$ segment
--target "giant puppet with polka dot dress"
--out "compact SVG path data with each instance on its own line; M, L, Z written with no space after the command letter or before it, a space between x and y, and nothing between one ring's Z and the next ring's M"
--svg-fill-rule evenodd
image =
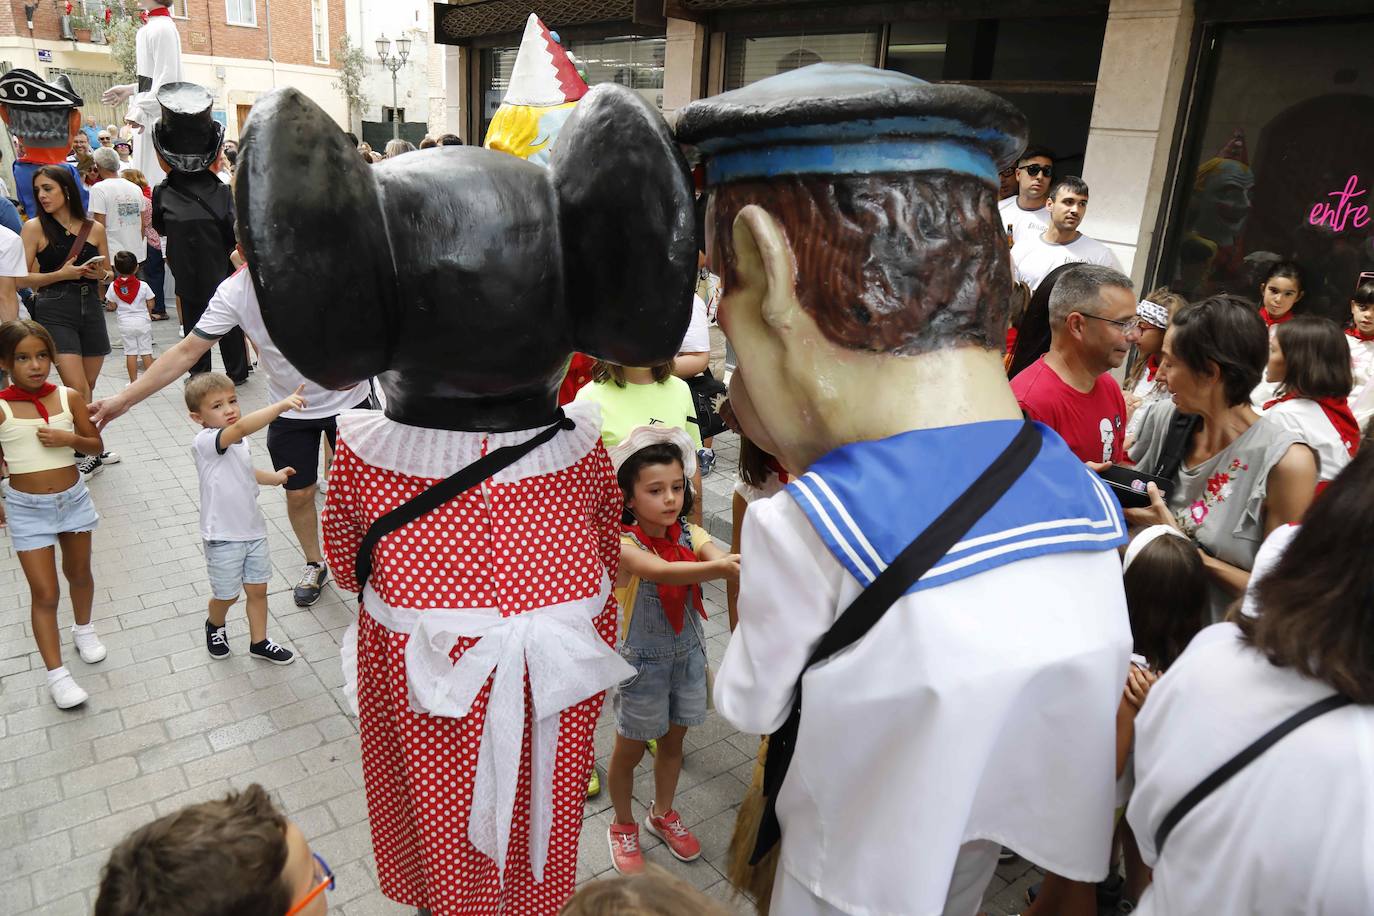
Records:
M375 376L386 395L387 411L342 414L323 523L325 551L339 587L362 592L359 613L342 646L348 691L356 691L366 793L381 890L393 900L437 914L554 914L573 892L585 790L593 758L592 737L606 689L634 673L615 651L616 609L610 587L618 567L621 496L600 438L600 411L593 405L556 406L559 384L573 351L627 365L651 365L673 358L690 316L695 263L691 185L685 164L660 115L629 89L608 84L589 91L566 122L547 169L502 153L470 147L438 147L369 167L327 115L297 91L282 88L258 100L241 148L236 184L240 236L272 339L305 376L331 389Z

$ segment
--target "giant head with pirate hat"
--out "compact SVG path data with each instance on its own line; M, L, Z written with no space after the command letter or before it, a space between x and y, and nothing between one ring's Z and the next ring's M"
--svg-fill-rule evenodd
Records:
M22 144L22 151L14 166L16 189L27 214L33 216L39 213L32 189L33 173L43 165L64 165L75 137L82 127L79 108L85 104L65 74L61 74L52 82L46 82L28 69L14 69L0 76L0 114L12 134ZM85 188L74 167L67 165L77 177L77 187Z
M547 165L557 136L578 102L588 91L588 87L574 66L568 55L538 16L530 13L505 96L488 129L484 143L485 148L503 151L538 164Z

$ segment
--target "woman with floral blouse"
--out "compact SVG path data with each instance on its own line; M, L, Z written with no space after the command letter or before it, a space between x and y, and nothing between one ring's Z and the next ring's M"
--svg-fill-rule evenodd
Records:
M1229 605L1244 592L1257 550L1267 534L1276 527L1299 520L1311 502L1317 478L1317 457L1296 435L1261 417L1250 406L1250 393L1261 377L1268 355L1268 333L1251 304L1237 297L1217 296L1179 310L1165 336L1159 373L1171 393L1172 404L1161 404L1147 416L1129 455L1139 470L1151 473L1168 470L1167 443L1178 413L1197 417L1183 441L1180 463L1170 475L1175 485L1167 502L1152 488L1153 504L1149 509L1127 510L1131 525L1166 523L1178 527L1199 546L1210 580L1211 619L1220 620Z

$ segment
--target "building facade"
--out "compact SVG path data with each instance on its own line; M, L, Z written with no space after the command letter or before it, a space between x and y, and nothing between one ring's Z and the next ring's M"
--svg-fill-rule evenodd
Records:
M590 82L617 81L640 91L669 116L688 101L816 61L855 62L985 88L1016 103L1028 115L1031 142L1055 150L1057 174L1081 174L1092 190L1083 231L1109 245L1142 289L1165 282L1192 298L1223 291L1257 297L1260 273L1275 259L1295 257L1308 269L1308 309L1341 318L1360 272L1374 271L1374 202L1374 69L1367 50L1374 46L1374 6L1340 0L907 0L903 2L785 0L454 0L434 5L434 34L446 49L446 125L470 142L479 142L502 94L526 15L535 10L577 56Z
M393 133L393 111L400 122L399 135L415 144L426 135L437 135L444 132L445 108L443 49L432 40L432 0L347 0L347 25L351 41L361 49L365 57L362 110L354 113L352 130L379 151ZM410 41L409 58L393 73L382 64L377 53L377 41L384 38L391 42L391 54L395 55L397 38Z
M237 139L255 99L279 86L294 86L317 102L342 125L347 125L347 108L338 82L336 40L345 31L344 0L174 0L171 10L181 38L184 78L207 87L216 98L214 116L225 124L227 138ZM108 5L112 19L123 14L124 4L116 0L71 0L72 14L67 14L65 0L0 0L0 67L25 67L47 78L66 72L87 103L81 109L85 126L122 125L124 112L100 103L103 90L120 81L104 13Z

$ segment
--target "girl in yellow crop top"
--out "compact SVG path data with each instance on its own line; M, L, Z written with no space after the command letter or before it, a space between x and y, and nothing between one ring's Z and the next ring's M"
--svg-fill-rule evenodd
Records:
M48 672L48 686L56 705L63 709L79 705L89 697L62 664L61 639L57 623L58 585L55 546L61 545L63 565L74 610L73 638L80 657L88 664L104 660L106 653L91 622L94 587L90 564L92 533L99 519L89 493L76 467L73 450L98 455L103 449L101 438L88 416L86 401L78 392L47 382L57 349L48 331L35 321L21 320L0 323L0 366L9 374L12 384L0 391L0 450L11 474L4 486L0 525L9 528L11 541L30 588L32 624L38 648Z

